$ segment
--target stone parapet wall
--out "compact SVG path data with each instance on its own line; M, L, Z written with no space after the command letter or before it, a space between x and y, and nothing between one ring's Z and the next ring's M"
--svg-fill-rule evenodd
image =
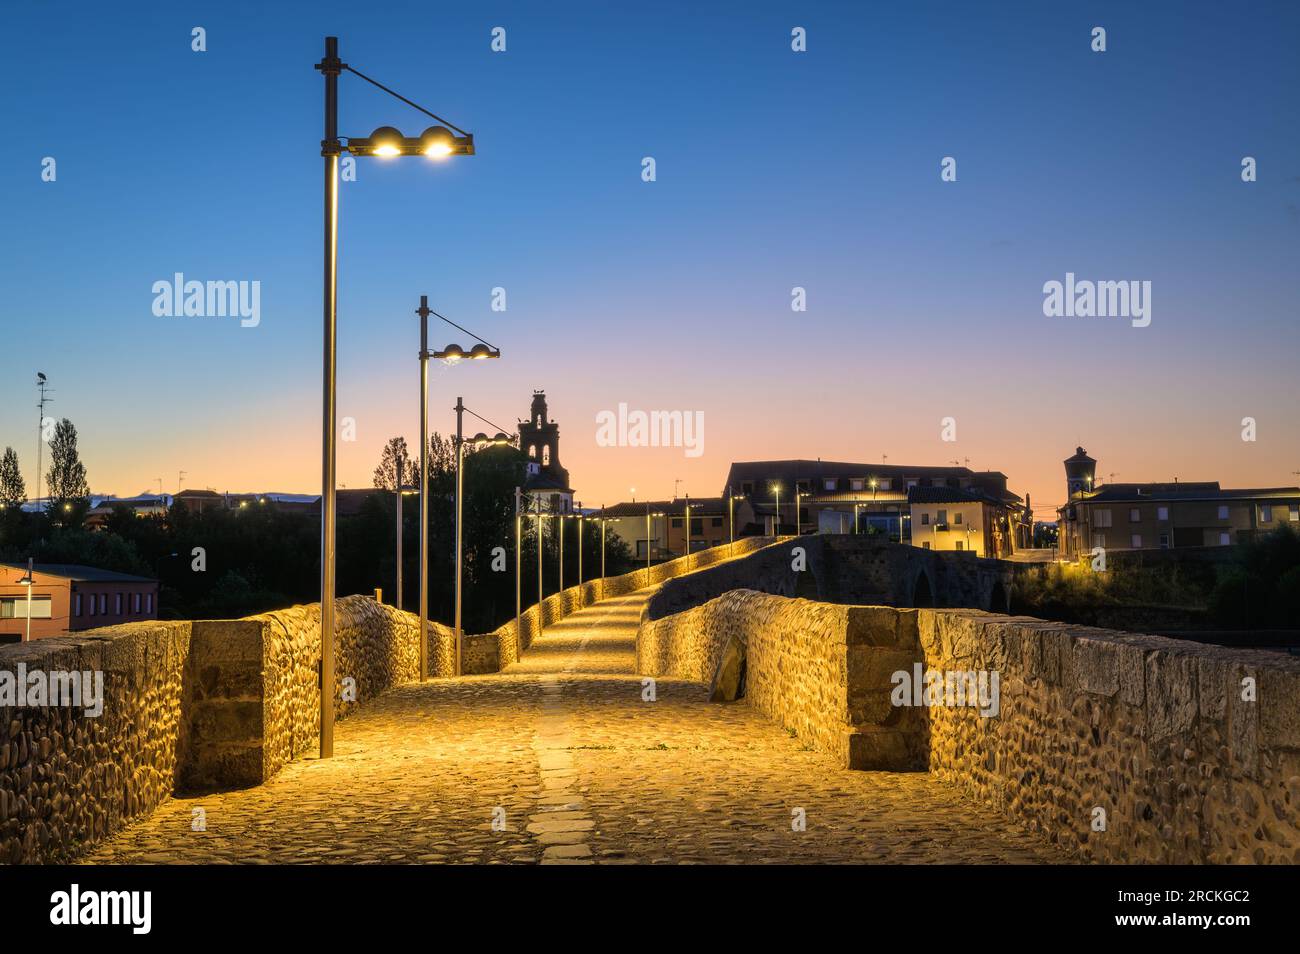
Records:
M132 819L150 811L174 792L188 742L184 703L190 683L190 623L138 622L94 630L73 636L47 638L0 648L0 670L17 676L18 672L98 672L103 674L103 712L97 717L87 716L81 708L0 705L0 863L15 863L64 858L82 846L111 834Z
M929 770L1088 859L1099 862L1186 863L1300 863L1300 660L1277 653L1237 649L978 612L921 610L917 626L927 666L942 669L995 670L1001 674L999 717L982 720L969 709L933 708L929 711ZM1254 702L1248 696L1246 679L1254 680Z
M641 674L711 682L729 642L741 644L746 666L744 696L748 703L847 768L909 770L924 768L923 719L916 711L894 709L889 703L889 673L920 660L914 612L821 603L735 589L699 607L655 620L644 610L637 640L637 668Z

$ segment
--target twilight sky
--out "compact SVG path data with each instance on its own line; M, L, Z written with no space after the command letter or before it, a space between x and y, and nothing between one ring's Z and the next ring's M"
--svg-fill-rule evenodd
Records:
M178 485L233 491L319 492L322 79L314 69L327 33L339 35L342 59L475 134L479 155L446 161L365 159L341 190L339 416L356 418L356 442L339 443L340 483L365 487L387 437L417 432L417 297L502 348L503 360L432 369L433 428L449 431L455 397L501 425L527 414L532 388L546 388L578 499L590 507L641 496L716 495L731 460L800 457L937 465L955 459L1003 471L1044 517L1064 496L1061 461L1081 443L1116 480L1217 479L1231 486L1295 485L1300 464L1297 302L1300 298L1300 8L1294 4L844 3L163 3L8 3L0 17L9 147L2 152L0 445L15 446L31 489L36 440L35 371L47 372L55 389L50 414L75 421L93 490L123 494ZM244 329L235 318L155 317L152 286L179 271L189 279L261 282L260 325ZM1152 322L1043 316L1043 283L1077 278L1152 282ZM704 413L704 450L597 447L596 414L628 406ZM418 135L421 115L346 73L341 80L341 134L360 136L385 123ZM1258 182L1241 182L1242 156L1257 158ZM790 30L806 27L808 52L791 52ZM957 159L957 182L940 182L942 157ZM1090 50L1092 27L1107 28L1107 52ZM941 441L941 418L956 417L958 441ZM807 289L807 312L791 311L792 287ZM194 26L207 29L207 52L190 50ZM1240 440L1245 416L1257 419L1258 441ZM495 26L506 28L507 52L490 51ZM641 181L644 156L657 160L657 182ZM43 157L57 160L57 181L41 181ZM507 311L492 311L492 288L506 289ZM435 346L464 337L434 329Z

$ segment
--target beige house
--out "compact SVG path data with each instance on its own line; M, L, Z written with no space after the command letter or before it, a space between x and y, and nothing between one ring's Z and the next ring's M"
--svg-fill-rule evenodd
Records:
M981 493L950 488L913 488L908 494L911 519L911 544L925 549L972 552L979 556L993 557L1007 554L1008 548L1004 509L1000 502Z

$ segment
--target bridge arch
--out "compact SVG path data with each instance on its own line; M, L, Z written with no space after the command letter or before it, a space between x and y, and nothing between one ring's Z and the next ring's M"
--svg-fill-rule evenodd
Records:
M931 608L935 606L932 585L927 571L921 570L913 585L910 606L917 608Z

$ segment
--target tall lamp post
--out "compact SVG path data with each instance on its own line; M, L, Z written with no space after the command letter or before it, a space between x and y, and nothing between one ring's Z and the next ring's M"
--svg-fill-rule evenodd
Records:
M396 568L395 591L395 605L398 610L402 610L403 598L403 513L402 500L405 465L405 459L400 452L396 455L396 499L395 503L396 515Z
M421 511L419 581L420 679L428 678L427 644L428 624L428 537L429 505L428 362L431 357L453 363L466 358L478 360L500 358L500 351L483 339L428 307L426 295L422 295L416 313L421 322L420 371L420 403L421 487L420 491ZM428 345L428 319L431 315L476 339L477 343L468 352L459 345L450 344L440 351L430 351ZM459 675L460 653L457 649L455 667ZM460 434L458 418L458 440Z
M33 558L29 557L26 574L19 580L19 584L26 587L26 632L23 642L31 641L32 595L34 587Z
M689 495L688 493L685 498L684 511L684 528L685 550L685 567L689 572L691 551L690 545L691 541L690 510Z
M455 582L454 599L455 662L454 673L458 676L462 674L462 604L463 582L463 495L464 450L466 443L476 447L509 445L510 438L500 431L492 438L481 432L467 441L462 437L463 413L468 409L464 407L462 399L458 397L456 407L457 419L455 487L456 508L455 513Z
M339 159L342 154L385 157L423 155L432 159L474 154L473 136L347 65L338 56L338 37L325 37L324 57L315 67L324 78L324 137L319 145L324 162L323 351L321 537L321 623L319 757L332 757L334 710L334 626L336 519L336 417L338 205ZM409 105L441 124L427 128L419 137L405 137L393 127L378 127L368 138L338 136L338 79L345 70ZM427 668L422 632L422 677Z
M780 486L779 482L772 482L771 487L774 493L775 506L774 529L774 537L779 538L780 534L780 506L779 502Z

